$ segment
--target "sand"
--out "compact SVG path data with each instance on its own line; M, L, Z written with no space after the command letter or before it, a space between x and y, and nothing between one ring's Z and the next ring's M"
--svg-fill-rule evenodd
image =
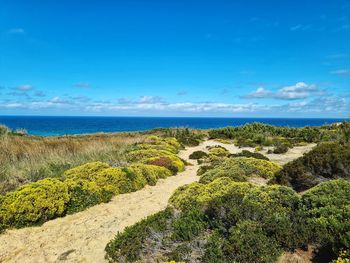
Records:
M206 141L200 145L195 147L190 147L180 152L179 156L191 163L183 173L161 180L154 186L148 186L136 192L120 195L113 198L109 203L97 205L84 211L47 222L41 226L18 229L7 230L4 234L0 235L0 262L17 262L21 263L30 262L92 262L104 262L104 249L107 243L114 237L116 233L148 216L160 211L166 208L168 200L174 191L180 186L197 181L200 178L196 176L196 172L199 167L196 161L190 160L187 157L193 152L199 150L207 151L207 146L220 145L226 148L232 153L236 153L243 150L233 145L224 144L214 141ZM268 156L273 160L282 164L286 162L285 160L290 160L300 156L305 152L311 149L313 145L295 148L291 150L286 154ZM261 185L265 183L255 177L256 183Z

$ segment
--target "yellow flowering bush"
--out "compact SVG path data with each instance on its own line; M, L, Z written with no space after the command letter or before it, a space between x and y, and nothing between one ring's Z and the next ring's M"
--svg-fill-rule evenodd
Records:
M273 162L265 160L248 157L236 157L234 158L227 158L219 165L215 166L204 173L200 178L200 182L207 183L221 177L228 177L236 181L246 181L249 176L255 175L260 176L267 179L273 178L275 174L281 170L281 166Z
M21 187L15 191L7 193L2 199L0 206L0 224L9 226L24 227L22 226L41 223L64 214L66 205L69 200L69 196L68 187L60 180L51 178L47 178Z

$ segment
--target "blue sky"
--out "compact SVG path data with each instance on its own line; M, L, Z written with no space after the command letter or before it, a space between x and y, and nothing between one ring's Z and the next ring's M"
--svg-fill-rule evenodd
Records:
M0 0L0 115L79 115L130 116L208 116L253 117L350 117L350 0L317 1L311 0L219 1L183 1L114 1L110 0L90 1L38 1Z

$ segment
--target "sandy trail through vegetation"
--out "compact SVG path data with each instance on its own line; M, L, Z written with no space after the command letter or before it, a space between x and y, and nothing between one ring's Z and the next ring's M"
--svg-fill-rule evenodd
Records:
M191 166L187 166L186 170L178 175L159 181L156 186L147 186L143 189L136 192L120 195L113 198L109 203L97 205L79 213L70 215L47 222L39 227L31 227L9 230L0 236L0 262L63 262L104 262L104 249L107 243L114 237L116 233L150 215L162 210L167 206L169 198L177 187L199 180L196 174L198 167L197 161L187 159L191 153L198 150L207 151L207 146L221 145L226 148L233 154L242 150L233 145L222 144L215 141L206 141L200 145L195 147L190 147L180 152L179 156L192 164ZM300 150L281 155L281 158L276 158L276 160L295 158L301 156L303 152L309 150L313 147L311 145Z
M0 262L59 262L64 260L67 262L104 262L104 249L107 243L114 237L116 233L133 224L148 216L166 208L168 201L174 190L181 186L198 180L196 173L198 167L197 163L188 159L188 157L193 151L200 150L205 150L207 143L204 143L198 146L187 148L179 153L180 157L192 163L192 166L187 166L185 171L175 176L158 181L157 185L153 186L148 186L136 192L120 195L113 198L109 203L97 205L79 213L70 215L47 222L39 227L31 227L9 230L0 236Z

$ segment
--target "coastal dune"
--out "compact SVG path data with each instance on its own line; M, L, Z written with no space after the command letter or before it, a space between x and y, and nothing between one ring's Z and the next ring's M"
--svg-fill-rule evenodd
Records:
M116 196L108 203L97 205L84 211L47 222L41 226L9 230L0 236L0 262L88 262L103 262L105 253L104 249L107 243L114 237L116 233L148 216L165 209L172 194L178 187L198 180L196 173L199 167L196 161L190 160L188 158L191 153L198 150L207 151L207 146L221 145L226 148L232 153L236 153L242 150L232 144L222 144L212 140L203 142L200 146L190 147L180 152L179 156L191 164L187 167L185 171L177 175L160 180L155 186L147 186L143 189L135 192ZM293 149L285 154L279 155L275 154L268 157L280 163L284 163L284 160L291 160L301 156L305 152L311 149L315 145L309 145Z

